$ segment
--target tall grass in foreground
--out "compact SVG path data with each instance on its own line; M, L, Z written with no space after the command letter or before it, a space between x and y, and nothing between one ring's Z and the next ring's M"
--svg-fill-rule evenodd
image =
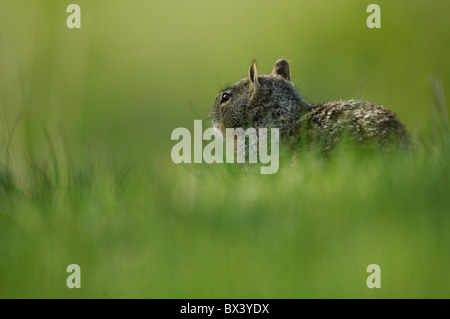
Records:
M8 154L0 173L0 297L83 297L192 298L301 298L327 297L384 298L450 297L449 262L450 151L446 118L440 115L436 130L440 132L431 140L418 142L412 153L366 154L343 148L326 159L312 152L305 152L294 158L282 153L279 172L274 175L260 175L257 166L218 165L174 165L166 157L151 167L139 166L130 171L116 170L91 149L85 156L68 156L67 148L54 146L55 141L48 137L46 151L37 158L28 155L26 164L15 168L13 154ZM66 266L73 263L81 265L82 289L66 288ZM381 267L381 289L368 289L366 267L373 262ZM442 98L435 104L442 106Z

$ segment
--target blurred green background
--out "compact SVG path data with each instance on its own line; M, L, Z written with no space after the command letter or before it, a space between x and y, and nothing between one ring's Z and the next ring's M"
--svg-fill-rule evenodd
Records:
M1 135L0 224L0 297L77 297L202 298L417 297L450 297L449 268L449 166L447 111L445 92L449 93L450 1L375 1L381 8L381 30L366 27L368 1L121 1L115 0L75 1L81 8L81 29L66 28L66 7L74 1L40 1L0 0L0 131ZM170 159L172 129L179 127L193 128L193 119L206 120L215 95L221 88L246 76L252 59L257 59L259 73L269 73L275 60L282 57L290 60L292 79L306 99L314 103L351 98L368 100L394 110L413 136L418 146L415 155L373 158L358 154L341 154L329 163L308 155L296 161L281 158L280 171L273 176L261 176L257 170L219 165L174 165ZM382 289L366 288L366 266L375 262L382 266ZM65 267L74 262L82 268L82 289L67 289ZM433 105L441 105L440 111L433 112Z

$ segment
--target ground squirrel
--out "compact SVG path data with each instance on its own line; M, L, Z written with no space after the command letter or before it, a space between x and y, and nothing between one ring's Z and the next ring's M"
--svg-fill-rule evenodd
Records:
M250 66L247 77L223 89L216 97L209 114L215 128L220 129L225 135L225 128L252 128L274 127L279 128L281 141L303 136L309 144L318 141L324 150L331 150L342 138L345 134L358 145L374 144L378 146L389 145L410 145L410 137L402 124L393 112L371 102L355 100L328 102L315 106L305 100L290 79L290 68L287 60L281 59L275 62L272 72L268 74L259 75L255 60Z

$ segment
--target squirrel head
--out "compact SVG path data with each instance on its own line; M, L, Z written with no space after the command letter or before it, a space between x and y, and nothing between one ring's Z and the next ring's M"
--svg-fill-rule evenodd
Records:
M276 61L270 74L265 74L259 75L257 68L256 61L253 61L248 70L248 77L228 86L217 95L210 111L209 115L215 128L220 129L224 135L226 128L241 128L245 129L249 127L260 128L279 128L282 136L290 133L302 113L312 107L310 103L305 100L295 86L290 80L290 68L288 63L284 58Z

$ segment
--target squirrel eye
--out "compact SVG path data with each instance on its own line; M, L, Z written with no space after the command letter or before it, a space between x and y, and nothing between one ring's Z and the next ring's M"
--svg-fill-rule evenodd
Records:
M231 98L231 95L228 93L223 93L222 96L221 103L223 103L227 101Z

